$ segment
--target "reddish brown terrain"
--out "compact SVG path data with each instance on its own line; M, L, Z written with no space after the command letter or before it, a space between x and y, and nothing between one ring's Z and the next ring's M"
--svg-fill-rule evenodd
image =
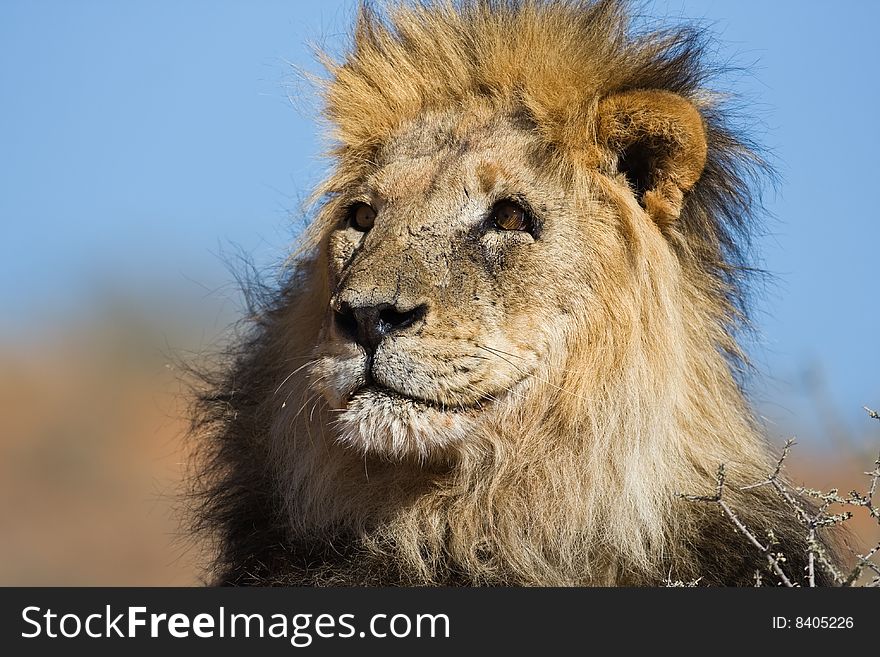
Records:
M94 336L0 353L0 494L0 585L186 585L199 583L196 548L182 539L175 511L186 459L182 405L178 405L175 375L156 354L140 353L129 345Z

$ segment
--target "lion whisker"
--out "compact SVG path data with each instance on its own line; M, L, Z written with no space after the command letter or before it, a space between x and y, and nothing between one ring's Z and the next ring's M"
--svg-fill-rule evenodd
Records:
M273 396L278 394L281 388L295 375L302 370L318 361L319 360L315 358L311 358L310 360L294 370L287 375L284 379L278 386L273 394Z
M511 361L506 358L501 354L506 352L496 353L499 350L494 350L490 348L477 344L476 347L483 349L508 363L525 376L534 378L541 382L546 384L561 392L580 400L590 402L590 399L579 394L571 391L554 383L547 378L533 372L527 372Z

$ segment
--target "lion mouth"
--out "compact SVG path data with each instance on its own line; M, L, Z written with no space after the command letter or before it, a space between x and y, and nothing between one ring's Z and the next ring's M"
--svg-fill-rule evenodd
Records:
M357 399L368 402L372 400L378 402L387 400L413 407L438 411L445 413L465 412L471 410L484 408L490 399L481 399L469 404L448 404L425 398L408 395L398 390L377 383L372 382L350 392L347 399L349 403Z

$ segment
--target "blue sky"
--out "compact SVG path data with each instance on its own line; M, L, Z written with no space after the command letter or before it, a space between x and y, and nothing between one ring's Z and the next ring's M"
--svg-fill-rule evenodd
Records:
M213 290L231 279L219 253L237 243L263 267L282 260L295 228L297 206L322 173L312 98L293 73L292 65L315 70L307 41L339 45L354 12L352 1L152 2L5 0L0 6L0 226L0 343L15 344L87 316L102 293L151 299L149 311L161 313L162 300L209 309ZM822 421L817 406L827 405L859 432L863 404L880 406L880 301L880 224L875 196L880 172L877 122L880 2L660 0L644 3L645 13L670 20L697 19L715 34L716 61L737 63L749 71L724 77L717 86L740 93L755 130L781 175L781 185L765 199L774 217L758 243L758 264L775 276L758 301L755 318L760 332L750 348L761 375L753 391L771 426L813 431Z

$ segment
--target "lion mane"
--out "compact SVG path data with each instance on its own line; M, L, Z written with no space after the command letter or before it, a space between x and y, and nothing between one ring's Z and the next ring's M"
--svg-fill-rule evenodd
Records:
M197 525L215 539L211 581L231 585L659 585L670 578L722 585L750 584L767 561L713 505L688 503L678 493L712 494L719 464L728 467L727 503L758 536L773 536L792 580L800 579L808 551L804 527L771 486L743 491L740 487L766 478L774 466L740 385L747 363L735 337L746 327L747 253L764 167L706 86L711 76L700 31L689 27L634 34L625 2L574 0L452 0L396 4L380 12L364 4L358 12L352 47L340 63L325 59L329 74L322 84L333 171L315 193L317 210L278 289L252 287L248 330L200 392L194 428L200 442ZM522 320L539 327L539 315L563 315L578 330L547 332L545 352L521 390L484 408L485 400L457 411L463 429L444 432L442 419L402 425L365 419L367 411L335 406L316 390L339 373L315 361L340 281L328 273L331 237L350 204L350 193L395 153L387 150L402 130L423 137L427 130L410 128L426 116L504 118L517 139L529 140L529 163L561 189L560 204L587 194L618 210L592 229L589 246L568 245L580 251L621 243L615 257L595 258L593 277L571 289L589 289L589 304L558 293L557 308L531 307ZM562 266L575 251L563 251L538 274L563 282ZM418 417L444 418L446 401L439 400ZM445 137L438 147L466 152L468 142ZM504 255L490 264L502 273L514 256ZM531 243L536 234L493 237ZM391 250L380 263L394 276Z

